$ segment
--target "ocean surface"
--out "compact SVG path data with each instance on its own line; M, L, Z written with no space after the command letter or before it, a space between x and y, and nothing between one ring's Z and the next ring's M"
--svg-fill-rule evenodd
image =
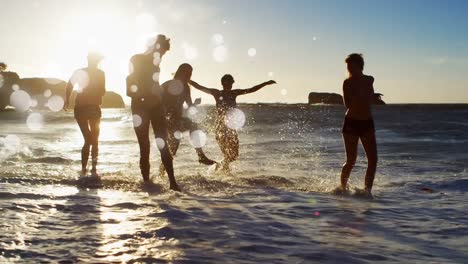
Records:
M239 133L241 142L240 157L233 165L232 174L223 174L199 163L186 133L174 164L177 178L183 193L169 191L167 180L158 175L159 154L154 143L152 149L152 184L143 185L138 166L138 149L130 112L126 109L104 109L101 128L99 170L102 179L79 175L82 138L71 112L5 113L0 114L0 262L36 263L41 262L142 263L146 262L201 263L468 263L468 105L390 105L375 108L379 160L372 200L349 196L335 196L328 193L339 184L340 169L345 159L340 132L344 113L343 106L269 105L239 105L247 120ZM218 160L223 159L212 130L213 107L205 106L200 109L200 125L207 136L205 150L208 156ZM365 157L360 146L360 155L350 179L351 186L362 188L366 164Z

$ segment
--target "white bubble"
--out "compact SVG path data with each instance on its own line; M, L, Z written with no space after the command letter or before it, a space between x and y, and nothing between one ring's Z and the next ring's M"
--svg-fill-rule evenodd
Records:
M52 78L46 78L45 80L48 84L55 85L56 85L62 82L60 79Z
M12 87L13 92L14 91L18 91L20 88L18 84L13 84Z
M75 71L70 80L70 81L75 88L77 84L79 88L77 90L81 89L82 90L87 88L89 83L89 76L87 72L83 70L78 70L76 71Z
M220 45L222 46L215 47L213 51L213 57L216 62L220 62L220 63L225 61L227 57L227 49L224 45Z
M273 77L274 75L274 73L273 72L269 72L268 75L269 77Z
M53 94L52 93L50 89L46 89L48 90L44 91L43 96L44 94L44 97L48 98L49 97Z
M47 103L47 105L50 110L54 112L57 112L63 109L64 103L64 101L62 97L57 95L53 95L55 96L50 97Z
M288 93L286 89L282 89L281 92L281 94L284 96L288 94L286 93Z
M38 103L39 102L35 99L31 99L30 103L30 107L37 107Z
M201 108L199 108L195 106L189 106L187 110L187 117L191 119L192 121L196 123L200 123L204 120L204 116L205 116Z
M4 78L2 74L0 74L0 88L2 88L4 84Z
M31 99L30 95L26 92L22 90L15 90L10 96L10 105L14 107L16 111L21 112L25 112L30 108L31 104Z
M184 84L179 80L172 80L169 84L168 92L172 95L176 96L182 94L182 93L184 89Z
M164 149L165 145L165 141L161 138L156 138L155 140L155 144L159 150L160 150Z
M142 118L138 115L133 115L132 118L133 122L133 126L135 127L139 127L142 123Z
M313 41L316 41L318 39L315 35L313 38Z
M161 57L159 52L154 52L153 55L153 63L155 66L159 66L161 62Z
M183 43L182 47L184 52L185 58L188 60L193 60L197 58L198 56L198 50L193 46L187 43Z
M196 130L190 133L190 141L193 147L197 148L201 148L205 146L207 142L207 137L205 133L203 131L199 130Z
M215 34L214 36L213 34L212 40L213 44L217 46L225 44L224 43L224 37L220 34Z
M132 93L136 93L138 90L138 86L136 85L131 85L130 90Z
M256 49L255 48L251 48L248 50L248 54L250 57L254 57L257 53Z
M37 113L31 113L28 117L26 123L27 121L27 125L29 128L30 129L34 131L38 131L42 129L43 125L43 117L41 114Z
M228 21L224 20L223 19L222 24L226 24L227 22Z
M228 111L225 117L225 123L228 127L232 129L237 130L241 129L245 124L246 119L245 115L240 109L235 108L228 110Z
M77 93L82 93L83 91L83 90L79 84L74 84L73 87L73 89L77 91Z
M155 82L159 82L160 72L154 72L153 76L152 77L153 81Z
M2 140L3 142L4 146L8 152L17 152L20 150L21 142L20 138L18 136L14 135L8 135Z
M175 131L174 133L174 137L179 140L182 139L183 135L184 134L180 131Z

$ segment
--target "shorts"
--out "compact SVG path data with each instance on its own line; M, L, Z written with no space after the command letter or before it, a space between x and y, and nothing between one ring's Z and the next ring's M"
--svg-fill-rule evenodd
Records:
M367 120L357 120L346 117L343 124L342 133L347 134L349 134L357 136L362 136L370 132L375 132L375 128L373 119Z
M74 115L75 119L100 119L102 115L102 114L100 106L96 105L82 105L78 106L75 106L74 111Z

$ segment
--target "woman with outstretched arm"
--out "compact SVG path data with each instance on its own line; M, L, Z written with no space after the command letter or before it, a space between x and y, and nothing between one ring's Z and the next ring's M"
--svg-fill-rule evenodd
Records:
M200 85L194 81L189 82L193 87L201 91L209 94L213 96L216 102L217 111L216 130L216 139L225 158L221 164L224 171L229 171L229 164L237 159L239 154L239 141L237 131L226 124L226 117L229 111L237 107L237 101L236 103L237 96L256 92L266 86L277 83L272 80L265 82L248 89L232 89L233 85L235 82L232 75L226 74L221 79L221 83L224 89L220 90L206 87Z

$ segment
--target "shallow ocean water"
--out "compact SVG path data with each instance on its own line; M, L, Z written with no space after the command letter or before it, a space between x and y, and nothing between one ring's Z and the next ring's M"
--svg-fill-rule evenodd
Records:
M232 263L382 263L396 262L417 263L464 263L468 257L468 157L465 152L468 147L468 105L392 105L374 108L379 152L379 165L375 183L373 201L352 196L333 196L328 192L338 185L344 154L340 133L344 109L339 106L273 105L240 105L248 120L240 133L241 154L230 175L215 172L213 168L197 164L196 155L186 136L175 160L176 175L183 192L177 193L167 190L167 180L158 176L159 156L154 143L152 149L153 184L142 184L138 167L138 149L129 110L103 110L99 167L101 179L79 176L81 135L71 113L41 113L45 121L37 132L26 125L27 114L0 113L0 208L2 219L0 226L0 262L117 262ZM220 160L221 154L216 144L211 126L212 106L204 106L202 112L207 114L201 126L209 137L205 149L208 156ZM362 187L365 168L365 156L360 148L360 157L350 179L352 187Z

